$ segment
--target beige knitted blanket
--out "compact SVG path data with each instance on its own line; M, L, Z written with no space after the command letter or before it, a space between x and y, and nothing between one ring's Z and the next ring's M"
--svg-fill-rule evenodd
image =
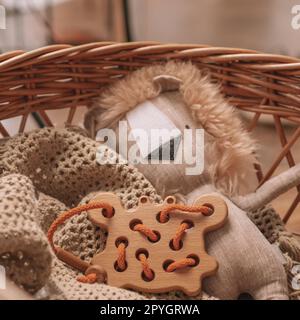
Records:
M187 299L182 293L174 292L167 294L156 295L142 294L127 290L110 287L104 284L85 284L77 282L76 277L79 273L56 259L50 250L45 233L53 220L62 212L70 208L87 202L98 191L108 191L117 193L126 209L136 206L141 195L147 195L154 203L162 200L150 183L133 167L122 164L112 165L108 164L100 165L96 162L96 142L86 136L85 132L79 128L57 129L46 128L30 133L23 134L11 139L2 141L0 157L0 265L4 266L8 277L31 294L38 293L38 297L55 299ZM88 220L84 211L83 213L71 219L57 231L55 240L56 244L88 261L105 247L106 234ZM296 260L300 261L299 246L291 234L287 233L277 214L271 208L265 208L254 213L249 213L250 217L271 243L279 242L281 250L288 256L287 273L291 278L291 269ZM192 299L214 299L204 294ZM299 294L291 290L291 297L296 299ZM118 156L107 150L107 157Z

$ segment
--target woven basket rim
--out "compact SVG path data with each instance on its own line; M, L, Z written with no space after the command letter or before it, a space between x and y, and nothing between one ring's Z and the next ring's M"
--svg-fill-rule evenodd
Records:
M57 57L71 55L77 52L84 52L98 55L125 50L131 50L132 55L141 55L159 52L180 50L180 53L176 53L178 58L197 56L200 54L205 52L206 55L210 55L227 52L222 58L224 62L236 59L248 61L271 61L280 64L287 64L291 67L300 68L300 58L285 55L270 53L265 53L255 50L232 47L215 46L198 44L188 44L164 43L153 41L139 41L135 42L125 42L121 43L115 42L94 42L75 46L66 44L50 45L29 51L17 50L0 54L0 71L16 64L36 58L37 63L50 60Z

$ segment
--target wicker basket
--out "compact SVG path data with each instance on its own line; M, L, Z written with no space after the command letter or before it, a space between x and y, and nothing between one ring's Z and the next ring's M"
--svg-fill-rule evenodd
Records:
M1 120L18 116L22 116L19 132L24 132L28 115L32 112L37 112L48 126L53 126L47 110L55 110L65 108L69 108L66 124L69 125L73 122L76 109L81 106L88 106L93 98L99 95L103 88L134 70L144 66L162 62L170 59L191 60L197 67L209 69L213 79L221 84L224 94L230 98L232 104L238 108L253 113L248 125L249 130L253 130L256 126L261 115L266 114L270 116L274 122L277 134L282 147L278 155L270 165L268 170L263 174L261 168L257 168L259 185L261 185L272 176L282 160L286 158L289 165L294 167L295 163L291 148L300 136L300 59L278 55L265 54L251 50L231 48L213 47L202 45L168 44L161 44L153 42L118 43L106 42L82 45L75 47L67 45L55 45L46 47L29 52L15 51L0 55L0 133L5 137L9 135ZM283 219L286 223L300 202L300 184L297 189L297 195L288 208ZM284 119L295 126L295 130L288 140L282 120Z

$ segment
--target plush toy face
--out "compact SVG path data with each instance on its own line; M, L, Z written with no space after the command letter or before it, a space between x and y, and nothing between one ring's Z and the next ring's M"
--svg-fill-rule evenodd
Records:
M209 176L204 165L206 163L211 163L209 152L205 152L204 140L207 146L212 139L209 134L205 133L203 129L198 127L182 101L178 92L167 92L160 95L156 98L139 105L137 109L130 112L120 121L126 124L127 128L128 143L127 154L122 154L126 159L131 150L134 146L138 156L143 158L144 163L135 163L135 165L150 181L156 188L159 193L163 194L165 190L177 192L183 194L187 194L203 183L209 181ZM162 128L166 130L166 135L161 131L161 142L165 137L165 142L155 144L149 133L147 142L149 143L148 153L143 151L143 144L131 134L137 129L144 129L145 132L150 132L143 125L143 119L139 119L142 115L147 123L145 124L149 129L149 124L154 131ZM119 126L120 122L114 128L118 138L119 134ZM154 150L151 154L151 145ZM171 134L174 129L175 135ZM175 134L177 129L178 135Z

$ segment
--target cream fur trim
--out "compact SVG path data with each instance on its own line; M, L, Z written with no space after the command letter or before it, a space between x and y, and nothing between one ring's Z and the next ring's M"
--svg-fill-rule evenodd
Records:
M228 195L238 195L241 189L247 187L247 175L253 176L254 168L253 164L257 162L255 155L256 146L249 134L244 128L234 109L223 97L218 87L209 80L208 76L203 76L200 70L191 63L169 61L171 62L164 64L147 67L137 70L108 88L95 102L94 106L90 109L85 118L85 126L93 136L97 129L110 127L125 116L127 112L145 100L155 98L160 94L161 88L153 83L153 78L160 75L167 75L178 78L182 81L179 86L179 90L185 103L189 107L194 120L210 134L215 138L214 142L205 148L216 161L208 166L209 173L216 187Z

